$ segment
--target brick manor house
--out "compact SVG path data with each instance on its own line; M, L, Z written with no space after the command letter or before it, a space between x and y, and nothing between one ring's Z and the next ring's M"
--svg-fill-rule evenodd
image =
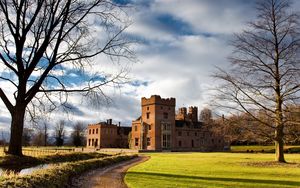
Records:
M112 123L112 119L109 119L105 122L100 122L96 124L89 124L87 130L87 148L127 148L129 147L128 142L128 135L131 130L131 127L127 127L121 126L119 121L118 125Z
M144 150L163 151L161 150L176 151L223 151L225 144L223 136L215 134L209 130L208 126L205 126L202 122L198 121L198 111L197 107L188 107L188 112L186 107L180 108L176 115L175 110L176 102L175 98L170 98L164 99L157 95L154 95L147 99L144 96L141 100L141 116L132 122L131 145L132 149Z

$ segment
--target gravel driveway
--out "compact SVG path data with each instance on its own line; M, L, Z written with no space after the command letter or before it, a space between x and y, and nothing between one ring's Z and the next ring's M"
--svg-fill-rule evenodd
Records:
M72 182L70 186L70 187L85 188L127 188L126 184L124 182L124 177L126 173L126 172L129 168L138 164L144 162L150 158L146 156L139 156L139 157L110 166L105 168L102 168L90 171L86 173L79 177L73 178Z

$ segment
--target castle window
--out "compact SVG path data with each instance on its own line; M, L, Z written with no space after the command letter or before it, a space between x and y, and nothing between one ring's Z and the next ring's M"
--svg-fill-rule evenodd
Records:
M163 123L162 126L162 130L170 130L171 129L171 125L166 123Z
M96 130L96 134L98 134L98 127Z
M168 113L164 112L163 115L164 119L168 119Z
M194 147L194 140L191 140L191 147Z
M178 131L178 136L182 136L182 132L180 131Z
M197 132L195 132L195 136L197 136Z
M149 107L147 107L147 110L149 110Z
M94 146L94 139L92 139L92 146Z
M92 145L91 144L91 139L88 139L88 146Z
M89 129L89 134L91 134L91 129Z
M95 132L94 128L92 131L92 134L96 133Z
M151 145L151 141L150 137L147 137L147 146L150 146Z
M148 129L150 132L151 128L151 125L148 125Z
M213 142L211 143L214 143L214 139L210 140Z
M148 120L150 117L150 112L149 111L146 115Z
M163 134L163 148L170 148L171 136L170 134Z
M221 143L221 140L218 140L219 143Z
M95 142L95 147L99 146L98 145L98 139L96 139Z
M138 146L139 144L139 138L135 138L135 146Z
M179 148L180 147L181 147L182 144L180 140L178 143Z
M136 127L135 125L134 130L137 131L137 126Z

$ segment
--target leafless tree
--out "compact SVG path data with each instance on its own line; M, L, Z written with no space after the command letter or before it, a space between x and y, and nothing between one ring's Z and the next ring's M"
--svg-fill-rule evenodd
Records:
M66 122L63 120L59 120L61 121L57 122L54 128L55 130L54 129L55 145L58 146L62 146L64 143L65 130L65 126Z
M86 129L86 125L85 127L84 123L80 122L76 122L73 126L73 130L71 134L72 141L73 145L77 147L79 146L83 146L84 144L84 138Z
M61 104L66 104L68 94L78 92L86 96L100 97L105 95L103 89L103 85L117 85L123 82L127 72L122 70L115 74L106 74L97 69L101 68L100 59L96 62L93 58L101 54L117 62L121 56L131 60L135 57L130 48L130 44L123 32L128 26L128 20L124 19L126 13L121 5L116 4L109 0L0 0L0 66L2 73L0 77L1 83L6 83L7 89L4 85L0 85L0 97L11 115L11 134L8 153L15 155L22 155L22 138L24 119L28 114L34 118L38 109L52 110ZM72 82L70 75L74 70L84 76L77 76L81 79Z
M33 131L34 133L33 129L32 129L25 127L24 126L24 131L22 137L22 145L24 146L28 146L30 145L32 140L34 140L33 137L34 134Z
M205 109L201 110L200 115L200 121L201 121L207 124L211 123L213 119L212 118L212 111L208 108L203 108Z
M285 131L285 132L287 136L285 140L289 143L292 144L299 144L300 142L300 105L292 105L288 106L286 111L285 112L285 116L287 120L287 125Z
M34 124L32 126L34 130L34 134L32 136L32 144L36 146L47 146L48 142L49 130L49 125L45 122L42 123Z
M276 155L275 160L279 162L285 162L283 149L284 145L284 128L286 124L286 119L284 116L284 111L286 106L292 103L299 102L299 98L300 82L299 78L300 74L300 38L299 15L291 10L291 1L287 0L267 0L263 1L259 1L257 5L257 20L253 22L249 23L249 27L239 34L236 34L232 44L234 50L230 58L232 65L230 70L224 70L220 69L214 76L223 81L224 85L220 85L218 98L220 99L218 105L227 109L245 112L258 122L260 126L266 127L274 131L273 141L275 142ZM271 121L266 121L266 118L261 118L257 115L260 110L264 110ZM256 129L262 131L265 129Z

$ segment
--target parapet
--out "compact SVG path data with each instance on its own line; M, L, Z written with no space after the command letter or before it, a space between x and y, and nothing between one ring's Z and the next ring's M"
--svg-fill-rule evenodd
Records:
M146 97L141 98L141 105L143 106L153 104L159 105L174 106L175 108L176 103L176 99L174 98L162 98L158 95L153 95L149 98L144 98Z
M112 119L107 119L107 121L105 122L101 122L92 124L88 124L88 127L92 126L93 127L97 126L98 127L113 127L118 125L112 123Z

